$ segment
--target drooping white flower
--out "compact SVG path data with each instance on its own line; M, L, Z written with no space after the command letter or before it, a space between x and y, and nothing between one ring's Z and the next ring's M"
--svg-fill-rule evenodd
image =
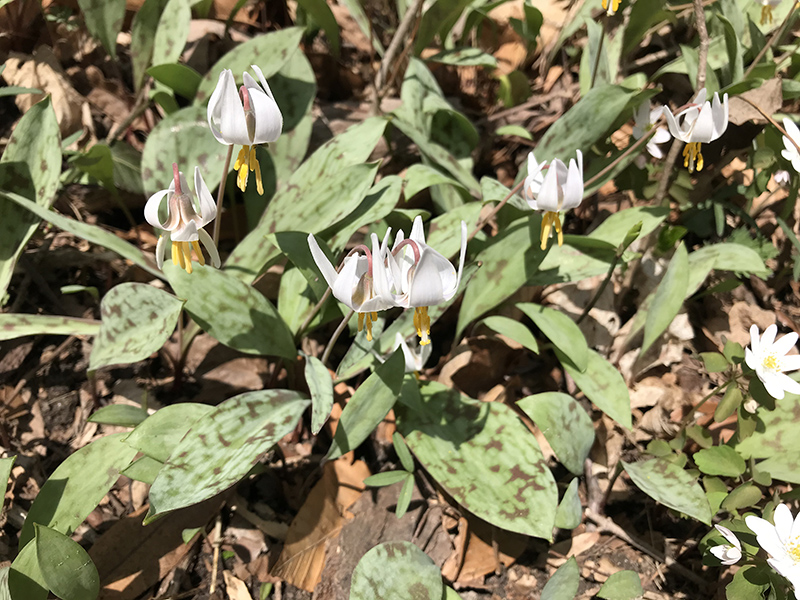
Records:
M402 230L398 231L391 253L387 247L384 256L391 274L392 293L396 305L406 308L415 308L414 324L420 339L420 346L430 344L430 320L427 307L451 300L458 290L463 270L467 241L467 227L465 222L461 222L461 245L458 271L447 258L426 244L421 217L417 216L413 224L410 237L405 238Z
M773 22L773 9L780 4L781 0L753 0L758 4L762 6L761 17L760 23L763 25Z
M787 376L784 372L800 369L800 355L787 355L797 342L798 334L794 332L785 335L776 341L777 326L773 324L768 327L759 340L759 328L755 324L750 327L751 346L745 349L745 362L753 370L764 385L768 393L775 399L782 399L787 391L794 394L800 394L800 384Z
M715 525L715 527L731 545L720 545L710 548L709 551L721 561L725 565L732 565L739 561L742 557L741 544L735 534L729 529L720 525Z
M781 186L785 186L789 184L791 179L790 173L787 170L781 169L775 171L773 175L774 180L777 184Z
M706 101L707 91L704 87L690 103L689 107L674 115L668 107L664 107L664 113L667 119L670 133L676 138L686 143L683 153L685 166L693 173L696 163L698 171L703 169L703 159L701 151L701 144L717 140L725 131L728 124L728 94L724 95L721 103L718 93L714 92L713 103Z
M263 194L263 186L260 167L254 146L276 141L281 134L283 122L281 112L259 66L250 65L258 77L260 83L256 82L248 72L243 73L243 84L237 91L232 70L224 69L220 74L217 85L210 99L207 111L208 123L215 138L223 144L243 146L238 155L234 167L238 172L237 184L240 189L245 190L249 172L254 170L259 194Z
M800 173L800 153L792 140L796 143L800 145L800 130L794 122L787 118L783 120L784 128L789 136L782 136L782 138L785 148L781 153L784 158L791 162L793 168Z
M397 332L395 338L393 349L401 348L405 359L405 373L412 373L421 371L432 353L432 344L418 344L412 349L411 345L406 341L401 333Z
M528 156L528 174L524 182L524 197L531 209L546 211L542 221L541 238L541 249L545 249L552 228L556 231L559 247L564 242L559 212L576 208L582 202L584 187L582 157L581 150L576 150L577 159L570 159L568 168L560 159L553 159L549 164L545 161L539 164L532 151Z
M774 525L764 519L750 515L745 518L746 525L755 533L758 543L771 557L766 561L778 573L790 581L794 588L796 600L800 600L800 515L793 519L791 511L786 504L781 504L776 507L773 515Z
M366 339L372 341L372 323L377 320L377 311L393 308L395 304L391 294L387 271L381 257L381 245L376 235L372 233L372 250L364 245L357 246L345 258L338 272L332 265L312 234L308 234L308 242L311 253L321 273L331 289L333 296L358 314L358 330L362 331L366 320Z
M199 264L204 265L205 261L202 251L198 242L202 242L208 252L214 267L220 267L220 258L212 237L202 228L216 217L216 205L200 173L199 167L195 167L194 177L195 191L199 204L194 204L186 178L178 169L178 165L173 163L173 180L168 189L157 192L148 199L144 210L145 218L150 225L163 231L158 240L156 251L156 260L158 267L162 269L167 242L171 242L173 264L192 273L192 259L191 255L193 247ZM162 203L166 197L166 219L161 221L159 214Z
M607 10L607 15L610 16L614 14L618 10L621 0L602 0L602 6L604 10Z
M660 118L663 112L663 105L651 110L649 102L644 102L637 110L634 117L635 121L632 133L635 139L640 139L649 132L653 128ZM658 159L663 158L664 154L658 145L669 141L672 135L665 129L659 127L651 137L646 145L646 149L650 155Z

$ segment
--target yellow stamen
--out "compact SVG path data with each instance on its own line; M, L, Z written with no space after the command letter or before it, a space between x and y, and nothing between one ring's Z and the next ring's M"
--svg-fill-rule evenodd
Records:
M191 245L189 242L181 242L182 250L185 262L185 269L187 272L187 274L191 274L193 270L192 268Z
M608 10L608 14L611 15L617 11L621 0L612 0L611 5L612 5L610 10ZM609 0L602 0L602 8L607 11L609 4Z
M372 331L372 326L373 322L377 321L377 312L368 312L366 313L358 313L358 331L360 332L365 329L363 324L366 322L366 339L369 343L373 340Z
M178 253L178 247L177 245L174 241L171 246L171 250L172 258L173 265L178 266L180 265L180 259Z
M420 338L420 345L423 346L432 343L429 337L430 333L430 326L431 322L428 313L428 307L416 307L413 320L417 333Z
M791 556L795 563L800 562L800 539L795 538L785 545L787 553Z
M683 151L684 161L684 167L688 167L690 173L695 170L695 163L696 165L696 171L702 171L704 163L701 151L701 146L700 142L691 142L687 143Z
M767 4L762 6L761 15L761 19L760 24L762 25L769 24L773 23L773 10L771 5Z
M191 243L197 256L198 262L203 266L205 265L205 261L204 256L201 249L198 241L192 241Z
M541 228L541 249L545 250L547 246L547 240L549 240L551 228L552 228L556 231L559 246L563 246L563 234L562 227L558 212L546 211L543 217Z
M779 370L778 359L774 354L770 354L763 358L762 364L764 368L770 370L775 371Z
M365 313L358 313L358 331L360 332L363 330L364 316Z
M241 191L245 191L249 175L249 171L255 171L257 190L259 194L263 195L263 183L260 166L256 153L256 146L244 145L238 154L233 169L238 171L237 181L237 185Z

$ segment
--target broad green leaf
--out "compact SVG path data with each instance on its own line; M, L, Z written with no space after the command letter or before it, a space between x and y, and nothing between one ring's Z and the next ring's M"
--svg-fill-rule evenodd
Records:
M371 487L379 487L393 485L401 481L405 481L409 473L403 469L398 471L389 471L376 474L366 478L364 484Z
M110 232L98 226L76 221L49 209L39 205L17 194L0 190L0 198L4 198L24 208L44 220L61 229L93 243L109 249L137 265L155 277L163 279L163 274L151 262L146 259L144 253L136 247ZM0 208L4 204L0 202Z
M100 329L100 321L71 317L6 313L0 315L0 340L5 340L32 335L96 335Z
M453 209L436 217L426 224L427 233L426 240L427 244L445 256L450 257L456 267L462 239L461 221L466 223L468 233L476 222L481 210L481 204L477 202L471 202Z
M533 273L527 283L529 285L546 285L580 280L606 273L616 253L616 247L603 241L586 236L580 236L564 235L564 246L559 246L551 240L551 245L537 271ZM620 264L628 260L628 256L624 256Z
M596 596L608 600L633 600L642 596L643 592L640 576L635 572L630 570L623 570L612 574L602 586Z
M312 432L315 436L320 431L330 415L334 400L333 382L329 371L319 359L313 356L306 356L305 371L305 377L310 392L312 404Z
M518 406L531 418L550 444L559 461L575 475L582 475L584 468L584 463L594 442L594 429L591 419L584 409L569 395L558 392L546 392L524 398L518 402Z
M31 107L23 116L15 127L0 159L0 190L7 190L43 210L47 210L53 202L58 188L62 162L60 132L51 101L49 97ZM17 259L40 222L7 194L0 197L0 306L10 281Z
M734 446L735 450L745 459L754 458L768 458L779 455L800 455L800 437L797 433L800 422L800 413L797 409L800 404L800 396L787 392L782 400L775 400L775 408L771 410L759 409L755 417L757 424L755 431L748 437L737 441Z
M400 433L395 431L392 436L393 445L400 461L404 469L409 472L414 472L414 463L411 454Z
M708 475L715 475L731 477L737 477L745 472L746 466L744 459L731 447L726 445L721 445L698 451L693 455L693 459L700 471Z
M337 59L340 53L340 40L339 27L331 9L328 5L325 0L298 0L298 5L311 16L315 23L321 27L325 32L330 45L331 53Z
M134 480L144 482L151 486L163 466L163 463L145 455L137 459L128 467L121 472L121 474Z
M2 508L3 500L7 487L8 482L16 456L9 457L0 459L0 493L0 509Z
M403 389L402 404L397 405L398 428L418 460L438 483L464 508L483 519L501 528L545 539L551 539L558 500L556 484L533 434L529 432L511 408L501 403L482 403L465 398L456 391L437 383L425 383L418 393L414 380L408 380Z
M195 403L181 403L164 407L146 419L124 438L125 443L136 450L162 463L166 462L173 450L193 425L206 417L212 411L213 407Z
M759 471L768 473L773 479L790 483L796 484L800 483L800 458L796 454L784 455L776 455L763 461L758 464Z
M725 510L731 512L756 506L761 500L763 495L759 487L748 481L731 491L723 501L721 506Z
M436 185L446 184L460 186L462 185L449 175L431 166L417 163L407 169L404 179L404 187L403 191L404 195L407 200L424 190Z
M190 31L191 15L190 0L168 0L160 16L153 44L152 55L152 64L159 65L176 62L181 56Z
M434 55L427 58L427 61L456 66L482 66L492 68L497 68L497 59L493 56L484 52L478 48L469 47L447 50L443 50Z
M727 370L730 365L725 356L717 352L701 352L699 357L703 360L704 367L708 373L718 373Z
M668 507L700 521L710 526L711 518L710 506L704 492L694 477L685 472L682 468L664 459L658 458L637 463L621 463L635 485L652 498Z
M485 318L482 323L494 331L511 339L519 343L536 354L539 352L538 343L527 327L523 324L511 318L496 315Z
M122 27L126 8L125 0L78 0L78 4L83 14L86 26L92 36L100 41L112 59L116 58L116 48L117 36Z
M216 140L210 130L205 106L188 106L166 116L150 133L143 149L141 167L143 185L147 196L168 188L173 178L172 164L176 163L189 181L193 181L194 166L199 167L206 184L213 194L222 179L221 170L227 154L227 147Z
M695 251L689 255L689 278L687 284L687 297L695 293L702 284L711 269L730 271L747 274L753 274L763 276L769 274L769 271L756 251L751 248L735 243L722 243L706 246Z
M562 529L574 529L581 523L582 515L582 507L578 491L579 479L575 477L569 484L559 505L556 513L555 526Z
M638 206L622 210L611 215L603 220L601 224L587 236L606 242L617 248L622 243L630 229L638 223L642 223L640 236L646 236L657 228L666 218L669 214L669 209L665 207L645 206Z
M11 600L47 600L49 593L49 589L39 566L36 550L36 543L32 539L24 547L20 544L21 549L10 566L8 577L8 584Z
M86 551L76 542L62 533L37 523L35 529L35 544L38 563L48 587L60 600L92 600L98 597L100 587L99 576L97 569Z
M361 4L360 0L342 0L342 5L346 6L351 15L366 38L372 44L372 48L376 51L381 58L384 54L384 49L379 38L375 33L372 25Z
M541 593L540 600L573 600L577 594L580 581L580 573L578 565L574 557L570 557L553 575L546 584Z
M664 21L673 20L672 13L664 9L664 3L660 0L639 0L631 3L630 19L624 33L622 51L627 54L636 48L651 27L657 23Z
M239 45L231 51L225 53L211 68L200 83L195 101L196 104L205 104L210 97L217 84L219 76L223 69L231 69L237 83L241 84L243 71L248 70L254 64L260 67L266 80L277 73L298 49L303 33L303 27L291 27L257 36L247 42Z
M342 412L327 459L334 459L358 447L385 417L394 405L399 395L404 375L405 363L402 351L398 350L394 354L360 385L347 404Z
M133 81L134 87L138 92L144 81L147 68L152 64L153 48L160 18L168 0L146 0L134 16L131 27L131 62L133 73Z
M178 63L165 63L150 67L147 71L155 80L165 85L171 89L178 95L184 98L192 99L195 95L201 79L200 74L189 66Z
M632 426L629 392L620 372L605 359L593 350L588 350L588 360L586 369L582 371L575 367L566 356L556 349L556 353L564 369L574 380L576 384L587 397L605 413L624 427L630 430Z
M689 274L688 267L688 254L685 246L682 241L677 248L658 286L647 314L644 329L644 338L641 351L643 355L669 326L680 310L687 292Z
M762 600L764 597L764 593L769 587L769 577L766 571L770 568L766 565L762 564L760 565L745 565L736 571L731 582L726 586L725 591L727 600Z
M172 265L165 265L165 272L179 298L186 298L185 309L204 331L224 344L245 353L277 356L292 359L297 355L292 334L270 301L258 291L225 271L218 270L208 266L195 268L192 274Z
M150 510L144 522L149 522L162 513L201 502L225 490L240 480L277 441L294 429L300 417L309 404L308 400L296 392L271 389L240 394L223 402L193 426L178 444L160 471L150 490Z
M62 462L43 485L31 507L20 534L20 545L27 544L34 536L34 523L44 525L66 534L72 533L75 529L99 503L116 482L121 470L127 467L136 455L136 451L122 441L126 434L113 434L96 440L75 452Z
M101 408L94 412L87 420L90 422L127 427L135 427L145 420L148 416L147 411L141 407L124 404L113 404Z
M720 423L736 412L741 405L744 398L742 393L738 386L734 385L727 389L723 397L719 402L714 413L714 421Z
M530 318L541 331L576 367L582 371L586 369L588 362L588 354L589 350L584 336L575 322L567 315L555 309L531 303L518 303L517 307Z
M135 283L124 283L114 287L104 297L101 303L101 326L90 355L89 370L94 371L99 368L116 364L130 364L144 359L160 349L172 334L178 321L184 303L170 294L147 284Z
M439 569L425 553L411 542L398 541L380 544L368 551L361 559L353 572L349 600L442 600L444 593L444 587Z

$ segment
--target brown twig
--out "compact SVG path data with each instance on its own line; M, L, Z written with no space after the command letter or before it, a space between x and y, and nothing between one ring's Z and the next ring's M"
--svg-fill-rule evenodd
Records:
M499 211L508 201L512 196L520 191L524 184L524 180L513 187L509 192L492 210L486 217L479 219L475 227L468 237L468 241L471 241L474 237L490 220L496 216Z
M695 87L697 91L705 87L706 81L707 59L710 42L706 24L704 8L702 0L693 0L696 22L696 26L697 32L700 38L698 53L698 67Z
M761 114L766 119L784 136L793 144L800 154L800 144L789 135L783 127L779 124L758 105L743 96L739 96L740 99L746 102Z
M377 106L380 102L381 94L389 70L394 62L396 56L400 49L413 22L422 6L423 0L414 0L414 3L408 7L384 55L374 84L375 88L376 111Z

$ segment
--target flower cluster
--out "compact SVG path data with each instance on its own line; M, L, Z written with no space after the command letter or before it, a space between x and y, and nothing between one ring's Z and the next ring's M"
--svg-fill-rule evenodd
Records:
M463 270L467 239L466 223L461 222L461 246L458 270L441 254L426 244L421 217L417 216L413 224L410 236L406 239L402 230L398 231L393 246L389 248L390 228L381 242L374 233L371 237L371 248L364 245L357 246L346 256L339 269L335 269L311 233L308 237L308 244L313 257L323 277L331 289L333 296L358 314L358 330L366 330L366 340L372 341L372 323L377 320L377 312L395 307L414 308L414 323L422 347L430 343L430 319L427 308L452 299L458 290Z

